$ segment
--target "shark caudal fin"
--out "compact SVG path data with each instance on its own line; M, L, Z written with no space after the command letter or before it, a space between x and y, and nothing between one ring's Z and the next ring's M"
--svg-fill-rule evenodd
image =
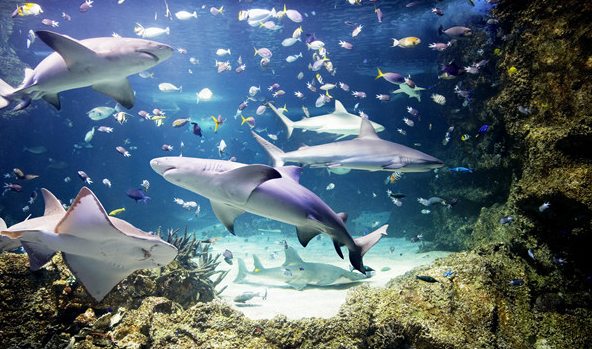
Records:
M241 258L237 258L238 266L238 273L236 277L233 282L236 283L241 283L247 276L248 271L245 263L243 259Z
M267 105L271 108L274 113L278 116L285 125L287 129L287 138L290 138L294 128L294 122L289 119L272 104L268 103Z
M349 254L350 262L354 268L364 274L365 274L365 270L362 258L366 252L376 244L382 237L382 236L387 235L388 224L386 224L371 233L358 238L354 239L354 242L357 248L354 250L350 250Z
M14 88L7 83L1 79L0 80L0 110L4 109L5 108L12 102L10 98L5 97L9 95L14 91Z
M274 167L284 166L284 162L281 156L285 153L283 151L257 134L251 130L251 132L255 140L259 143L272 159Z

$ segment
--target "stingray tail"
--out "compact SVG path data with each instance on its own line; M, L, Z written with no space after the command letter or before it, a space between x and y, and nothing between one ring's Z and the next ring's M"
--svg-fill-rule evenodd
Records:
M256 141L259 143L272 159L274 167L284 166L284 162L281 156L285 153L283 151L274 145L255 133L255 132L251 131L252 134Z
M353 240L356 246L356 249L350 250L349 254L350 262L354 268L364 274L366 274L362 258L366 252L376 244L383 236L387 235L388 223L379 228L373 232Z
M290 138L294 128L294 122L292 121L288 118L272 104L270 103L266 103L280 119L285 125L287 129L287 137Z
M245 263L243 259L239 258L237 258L238 266L238 273L234 281L232 282L236 283L240 283L246 278L247 274L247 268Z

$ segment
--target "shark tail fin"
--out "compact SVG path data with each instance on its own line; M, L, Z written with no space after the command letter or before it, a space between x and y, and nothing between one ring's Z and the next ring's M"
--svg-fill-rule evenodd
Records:
M272 104L269 103L268 105L273 111L281 120L285 125L287 129L287 137L290 138L294 128L294 122L292 121L288 118Z
M7 226L5 222L1 217L0 220L0 231L3 231L7 229Z
M274 167L284 166L284 162L281 156L285 153L283 151L274 145L255 133L255 132L251 131L252 134L256 141L259 143L272 159Z
M366 252L376 244L382 237L382 236L387 235L388 224L386 224L371 233L358 238L354 239L354 242L356 246L356 250L350 250L349 254L350 262L354 268L364 274L365 274L365 270L362 258Z
M234 281L232 282L236 283L240 283L246 278L247 274L248 271L245 263L243 259L239 258L237 258L238 266L238 273Z
M14 88L7 83L1 79L0 80L0 110L8 106L11 102L12 101L8 98L6 96L11 94L14 90Z

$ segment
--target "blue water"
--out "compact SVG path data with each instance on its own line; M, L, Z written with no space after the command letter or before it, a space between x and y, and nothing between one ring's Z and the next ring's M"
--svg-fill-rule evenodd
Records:
M244 163L269 163L268 157L251 137L248 126L233 118L239 104L246 99L250 85L260 86L263 101L274 100L266 87L278 82L287 95L276 98L278 106L288 105L288 117L295 121L303 117L302 106L307 106L312 116L333 112L333 101L319 109L313 105L319 94L310 92L305 85L319 72L326 83L346 82L352 91L365 91L368 97L360 100L337 88L330 93L352 113L356 103L371 119L384 125L387 129L379 134L381 138L413 147L420 142L419 150L447 161L447 153L442 140L447 129L446 116L452 109L459 108L463 100L452 93L454 83L437 80L442 54L428 48L428 43L448 41L437 36L437 26L469 25L475 30L483 29L487 8L483 1L472 7L465 1L427 2L408 8L405 1L377 2L385 16L383 23L378 23L372 1L354 6L345 1L285 1L288 8L297 10L305 16L303 23L294 23L285 16L280 23L284 28L277 31L251 27L238 19L238 10L279 7L284 3L268 1L239 2L217 1L216 6L224 5L224 16L209 13L212 3L196 7L193 1L170 1L170 12L197 10L198 18L185 21L166 19L164 1L127 0L119 6L116 1L96 1L88 13L80 13L76 2L38 1L45 11L41 16L16 17L9 41L21 60L33 68L52 51L38 39L28 50L25 46L28 30L52 30L79 39L108 36L115 32L133 38L136 21L146 27L170 27L170 34L152 39L189 51L186 55L177 52L169 59L153 68L154 78L128 77L136 93L136 105L128 112L134 116L121 126L112 118L94 122L85 115L94 107L116 105L112 99L87 88L62 92L60 112L42 100L34 101L25 114L11 119L0 118L0 173L11 173L15 166L40 178L20 183L25 190L21 193L6 192L0 199L0 215L13 224L29 215L38 216L43 213L43 201L41 197L24 213L31 191L47 188L66 204L84 186L76 171L84 170L94 182L90 187L108 212L123 207L127 210L118 216L146 231L188 225L190 230L218 223L206 199L167 182L150 168L149 161L159 156L178 155L220 159L217 146L222 139L229 145L222 159L233 157ZM384 185L389 172L353 171L346 175L330 175L325 169L305 169L300 182L318 195L337 212L346 211L352 220L364 211L377 212L394 211L400 229L405 229L406 218L421 215L416 198L438 195L427 190L430 182L436 180L434 172L406 174L397 184ZM320 144L334 140L336 136L296 130L290 139L286 138L284 125L269 111L258 117L254 111L261 102L252 101L242 115L255 117L258 128L268 128L262 135L279 133L276 145L287 151L297 149L301 143ZM324 42L337 73L333 77L324 69L315 73L307 69L312 54L301 41L290 47L280 45L300 25L305 33L313 33ZM375 94L386 94L397 88L383 79L375 80L377 69L411 76L418 86L425 87L421 102L401 94L386 103L376 100ZM286 225L247 214L237 219L237 235L248 235L259 227L282 228ZM150 182L148 203L136 203L125 195L126 189L139 187L144 179ZM93 126L113 126L113 134L96 132L89 149L73 148ZM162 128L139 118L137 111L163 109L167 117ZM203 138L194 135L189 126L179 129L170 126L173 120L188 117L198 122L203 130ZM392 48L391 38L418 36L422 43L414 49ZM403 124L407 105L420 110L423 119L411 129ZM260 57L254 57L254 48L268 47L273 53L270 68L259 68ZM202 207L199 217L173 202L174 197L196 202ZM387 189L407 194L403 207L395 207L385 193ZM207 86L215 95L211 101L195 103L195 94ZM183 87L183 92L163 93L157 87L162 81ZM233 70L219 74L214 65L216 59L231 62ZM45 145L48 151L42 154L23 152L23 146ZM443 94L449 102L441 108L428 97L433 93ZM114 150L118 145L137 148L128 159ZM50 29L40 23L44 17L59 21L59 28ZM363 31L352 39L353 26L345 25L345 20L363 25ZM216 133L211 117L219 114L226 120ZM66 161L68 166L62 169L47 169L51 161ZM338 46L339 39L350 42L356 47L352 52ZM247 69L239 75L234 72L240 55ZM287 63L284 58L300 52L305 56L293 63ZM434 3L445 11L443 18L430 13ZM217 48L231 49L231 56L216 57ZM293 95L297 89L307 95L303 102ZM61 17L62 11L71 14L72 22L66 22ZM175 147L170 153L160 149L165 143ZM100 182L107 177L113 184L110 189ZM200 65L190 64L189 57L198 58ZM407 137L396 132L397 128L407 129ZM334 190L325 190L329 183L335 183ZM300 71L304 72L304 79L296 80ZM454 57L454 51L448 51L446 57ZM17 182L12 177L4 182Z

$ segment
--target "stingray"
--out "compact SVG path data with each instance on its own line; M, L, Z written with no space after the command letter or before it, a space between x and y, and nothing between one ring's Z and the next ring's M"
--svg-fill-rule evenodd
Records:
M126 221L113 217L109 217L99 201L90 189L83 187L78 194L70 208L66 211L54 195L46 189L41 189L45 202L45 211L43 216L26 220L8 228L4 221L0 218L0 234L19 240L28 255L31 270L38 270L49 261L56 251L61 251L66 264L95 300L100 301L109 293L111 289L135 270L161 267L170 263L177 256L177 249L157 236L142 231Z

